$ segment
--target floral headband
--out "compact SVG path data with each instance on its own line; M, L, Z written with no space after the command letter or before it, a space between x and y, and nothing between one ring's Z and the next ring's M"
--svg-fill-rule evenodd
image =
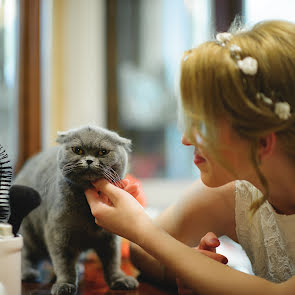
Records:
M238 67L245 75L249 75L253 76L257 73L258 69L258 63L256 59L252 57L248 56L242 59L241 58L240 54L242 50L238 45L232 44L229 48L231 56L236 62ZM274 112L280 119L285 120L289 119L291 116L290 107L289 103L285 102L279 102L273 103L273 100L259 91L256 95L256 99L263 102L268 105L274 105ZM232 34L227 32L222 33L218 33L216 36L217 45L218 44L223 47L225 47L227 42L233 38Z

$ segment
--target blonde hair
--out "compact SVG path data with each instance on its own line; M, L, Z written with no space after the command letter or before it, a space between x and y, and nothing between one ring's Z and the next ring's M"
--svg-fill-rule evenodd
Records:
M288 102L291 107L291 113L295 108L295 25L285 21L267 21L256 24L251 30L246 31L240 30L234 33L232 38L227 42L226 46L221 46L215 41L207 42L194 49L185 52L181 66L181 80L180 85L182 106L185 120L185 133L194 141L193 135L196 130L203 137L207 147L218 157L216 149L216 123L218 119L226 118L232 126L236 133L251 143L249 157L266 192L260 200L252 204L251 209L253 215L268 197L269 191L267 182L259 167L259 160L257 154L259 138L270 133L275 132L282 151L290 158L295 159L295 125L294 114L287 120L281 120L270 106L257 101L256 93L262 93L269 97L273 97L278 101ZM242 49L240 54L242 58L249 56L255 58L258 63L258 71L254 76L246 75L238 68L235 60L231 57L230 47L233 43Z

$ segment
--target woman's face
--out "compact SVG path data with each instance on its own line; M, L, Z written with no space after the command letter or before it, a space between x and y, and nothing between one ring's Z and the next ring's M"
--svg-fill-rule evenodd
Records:
M202 182L209 187L217 187L237 179L250 179L254 172L254 169L249 157L250 153L250 143L236 134L228 122L223 120L218 123L216 148L219 156L230 169L234 172L232 173L222 165L219 160L215 160L214 156L210 154L200 140L200 137L196 134L196 141L193 161L200 171ZM181 142L185 145L193 145L184 135Z

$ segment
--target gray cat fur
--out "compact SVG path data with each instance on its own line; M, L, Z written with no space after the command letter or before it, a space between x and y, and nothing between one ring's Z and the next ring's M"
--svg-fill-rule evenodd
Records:
M119 238L113 234L104 230L96 225L83 191L91 186L91 182L104 176L98 165L100 163L111 167L123 178L125 174L128 156L126 152L130 151L131 140L120 137L117 133L95 126L85 126L80 128L58 133L57 141L60 145L44 151L29 159L17 176L14 183L30 186L40 193L42 200L41 205L30 213L22 222L21 230L24 240L24 246L22 254L22 274L23 280L34 280L38 279L37 263L48 256L52 262L57 279L51 290L51 294L75 294L77 289L77 279L76 262L80 252L89 249L94 249L100 258L103 266L105 280L111 289L135 289L139 284L133 277L127 276L120 270L120 247ZM111 151L106 155L102 157L97 157L97 151L103 148ZM85 151L85 155L77 155L71 148L80 147ZM87 160L92 161L89 170ZM70 167L70 163L75 163L78 165Z

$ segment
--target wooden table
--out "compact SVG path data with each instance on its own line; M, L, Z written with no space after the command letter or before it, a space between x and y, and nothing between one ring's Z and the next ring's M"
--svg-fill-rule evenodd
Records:
M113 295L117 294L124 295L177 295L177 291L173 290L166 290L146 282L140 282L139 286L136 290L118 291L110 290L106 284L103 277L101 265L99 261L95 255L87 255L86 259L79 263L79 267L82 273L80 278L79 287L77 295ZM47 276L47 282L41 283L22 283L22 295L49 295L52 284L48 282L49 273L53 270L48 265L50 264L45 264L41 269L43 278ZM122 259L122 270L127 274L136 277L138 273L136 269L132 265L128 259Z

